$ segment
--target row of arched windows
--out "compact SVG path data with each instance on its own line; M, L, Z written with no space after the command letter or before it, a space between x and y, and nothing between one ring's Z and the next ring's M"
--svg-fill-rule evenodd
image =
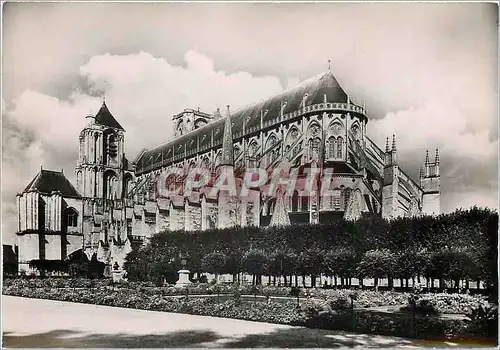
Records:
M349 201L351 195L352 189L348 188L342 189L338 188L331 191L333 192L331 196L322 196L320 199L321 209L325 210L340 211L346 211ZM299 196L298 191L294 191L293 197L289 197L288 206L288 210L292 212L306 211L310 211L310 196Z
M333 136L328 139L327 154L327 158L343 158L343 153L344 145L343 138L341 137L334 138Z

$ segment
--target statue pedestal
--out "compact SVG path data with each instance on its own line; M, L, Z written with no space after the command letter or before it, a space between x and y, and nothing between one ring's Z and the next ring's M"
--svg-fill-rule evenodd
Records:
M189 280L189 275L190 271L188 270L180 270L178 271L179 277L179 279L175 285L177 287L184 287L192 283Z
M118 283L122 281L123 277L123 270L119 269L111 271L113 284L114 283Z

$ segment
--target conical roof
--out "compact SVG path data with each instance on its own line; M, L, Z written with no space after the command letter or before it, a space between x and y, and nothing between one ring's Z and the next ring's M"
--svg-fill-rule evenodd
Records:
M50 194L54 191L59 191L63 197L69 197L80 198L81 196L68 179L67 179L62 171L61 172L46 170L42 169L28 185L23 192L27 192L35 190L43 194Z
M101 107L95 117L95 119L96 123L110 127L122 130L124 130L123 128L114 117L109 110L105 102L104 101Z

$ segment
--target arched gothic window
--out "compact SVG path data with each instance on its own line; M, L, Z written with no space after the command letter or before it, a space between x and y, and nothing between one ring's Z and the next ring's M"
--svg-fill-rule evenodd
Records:
M330 137L328 141L328 149L327 158L335 158L335 153L336 143L337 143L335 138L334 137Z
M65 212L65 221L66 227L77 227L78 225L78 214L75 209L71 208L67 208Z
M351 195L352 190L349 188L345 188L343 192L344 210L347 210L347 208L349 204L349 202Z
M351 131L353 135L356 140L359 140L359 126L356 124L355 124L351 127Z
M309 209L309 197L306 195L301 197L301 210L304 211L308 211Z
M297 212L298 210L298 205L299 203L298 192L296 191L295 190L291 198L291 211L293 212Z
M108 171L104 174L103 193L103 197L106 199L113 199L113 197L116 193L116 181L117 179L115 173L112 171Z
M79 171L77 173L77 188L80 192L81 191L82 183L82 173L83 172Z
M99 133L95 133L94 138L94 146L92 151L93 155L93 162L96 163L97 161L98 142L99 135L97 134Z
M337 158L342 158L343 156L343 139L340 137L338 137L337 140Z
M335 211L337 211L341 209L340 202L341 204L341 193L340 189L337 188L332 191L331 204L331 209Z

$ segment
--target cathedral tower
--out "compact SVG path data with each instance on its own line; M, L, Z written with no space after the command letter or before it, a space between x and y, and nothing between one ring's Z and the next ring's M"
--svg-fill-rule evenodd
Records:
M397 161L397 152L395 135L393 135L392 146L390 149L389 144L389 138L386 139L385 159L384 160L384 173L382 193L382 216L388 219L393 218L398 216L398 209L399 205L398 200L399 172Z
M439 153L437 148L436 151L434 162L430 162L429 158L429 154L427 150L426 156L425 163L423 170L420 175L420 185L423 190L422 211L424 214L433 215L440 215L440 183L439 160Z
M108 264L110 263L109 259L116 255L112 252L114 248L108 245L116 240L120 243L127 240L126 231L127 223L121 209L123 205L122 201L131 182L133 177L124 154L124 135L125 131L110 112L104 101L96 116L90 114L86 118L87 122L85 128L81 131L79 139L79 155L77 165L75 169L77 177L77 188L83 198L83 229L85 250L89 257L96 252L98 259Z
M124 135L125 131L112 115L104 101L96 116L90 115L86 116L87 122L85 128L81 131L79 141L79 155L76 168L77 182L77 188L84 198L93 198L112 199L121 198L123 194L122 186L123 180L123 175L121 170L124 168Z
M205 125L214 120L214 116L200 111L199 108L197 110L189 109L184 109L184 111L178 114L173 116L174 130L174 137L178 137L201 127Z

